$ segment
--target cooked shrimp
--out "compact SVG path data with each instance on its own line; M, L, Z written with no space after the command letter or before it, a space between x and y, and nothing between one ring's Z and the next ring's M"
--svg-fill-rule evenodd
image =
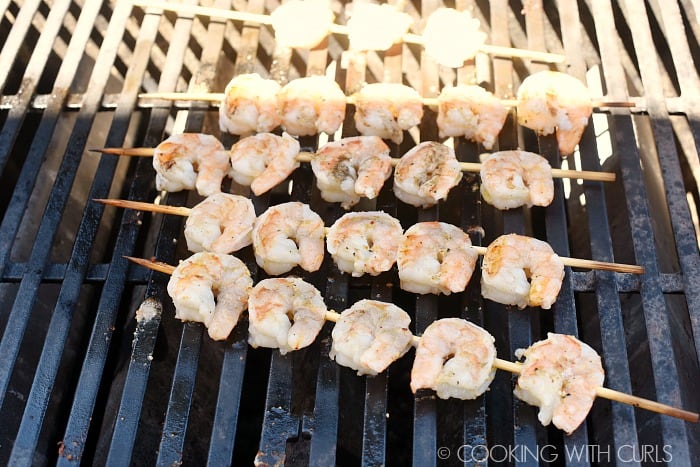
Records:
M297 159L300 147L299 142L287 135L279 136L269 133L260 133L240 140L231 147L230 154L232 168L231 173L232 178L238 183L245 186L250 186L254 194L258 196L268 191L285 180L300 165Z
M422 34L426 54L433 58L440 65L454 68L461 67L465 61L474 57L486 40L486 34L480 30L480 23L478 19L473 18L468 11L460 11L450 8L437 8L428 18L426 26Z
M602 385L605 377L599 355L590 347L573 336L549 333L546 340L537 342L527 349L519 349L516 353L517 358L525 357L514 392L517 397L529 404L540 407L538 417L543 426L553 422L555 426L570 434L584 421L596 397L596 388Z
M230 167L227 154L224 147L214 136L197 133L185 133L171 136L156 147L154 151L153 166L156 172L156 189L172 192L197 188L199 195L208 196L220 192L223 179L227 174Z
M355 108L354 120L358 132L367 136L377 136L382 138L389 139L398 144L403 140L403 131L419 124L423 114L423 109L421 97L413 88L397 83L376 83L365 85L354 97Z
M338 130L344 119L346 106L346 96L336 82L324 76L311 76L292 80L281 89L279 97L283 129L289 133L295 136L315 135L321 131L331 136Z
M353 212L345 214L330 227L327 234L327 247L340 271L352 274L355 278L367 273L375 276L390 269L396 260L398 247L403 231L398 220L383 212L375 211L373 212Z
M399 42L407 32L413 20L409 14L398 11L395 5L360 2L353 2L352 7L352 13L347 23L350 49L359 51L372 50L387 50L395 43Z
M419 389L427 388L435 390L439 398L474 399L486 391L494 378L496 370L493 365L496 357L496 350L493 336L480 327L461 318L445 318L433 322L425 330L420 339L411 373L411 389L414 393Z
M275 275L286 273L298 264L305 271L313 272L320 268L324 255L324 227L323 220L308 205L298 202L289 202L270 207L257 219L252 234L254 250L257 264L265 270L268 274Z
M358 375L368 374L375 375L383 371L393 362L402 356L410 348L412 335L409 329L410 317L405 311L393 304L372 300L360 300L348 309L342 312L332 332L332 344L329 356L339 364L357 370Z
M281 355L311 345L323 326L327 309L320 293L314 286L298 278L273 278L260 281L252 290L249 297L249 344L254 347L279 348Z
M492 148L504 124L509 111L499 99L483 88L475 85L459 85L455 87L447 87L443 89L438 98L439 106L437 121L440 138L453 137L463 137L481 144L488 150Z
M544 309L549 309L556 300L564 275L564 263L554 252L549 244L540 240L515 234L501 235L489 245L483 259L481 284L484 297L503 304L516 305L521 309L527 306L539 306ZM527 282L530 277L531 283Z
M209 252L199 252L181 262L175 269L168 283L167 290L173 300L176 310L176 318L186 321L202 322L208 329L209 336L215 340L225 340L237 322L242 312L247 308L249 292L252 286L250 274L244 263L234 256Z
M187 218L184 233L188 249L193 252L210 251L217 253L226 254L239 250L251 244L252 240L251 234L256 218L254 207L250 199L237 195L218 193L207 198L192 208Z
M360 136L346 138L328 143L319 149L313 157L311 163L322 198L329 202L341 202L344 208L348 209L359 201L362 196L372 199L378 195L384 183L391 174L391 159L389 155L390 149L378 136Z
M253 73L239 75L233 78L225 88L225 96L219 109L219 124L221 131L243 136L255 133L271 131L280 125L281 121L279 110L278 94L281 86L275 81L270 79L263 79L260 75Z
M519 124L531 129L542 135L552 134L556 129L556 137L561 155L566 156L573 153L587 125L592 112L592 102L589 90L581 81L569 75L560 72L548 71L541 71L527 77L522 83L517 92L517 112Z
M482 158L480 171L481 177L481 193L485 201L499 209L509 209L522 206L547 206L552 202L554 195L554 190L551 167L545 158L537 154L525 151L514 150L493 153Z
M475 268L478 253L472 248L469 236L456 226L440 222L424 222L415 224L406 230L398 246L397 263L401 289L411 292L422 294L450 294L464 291L469 280Z
M395 169L393 190L397 198L413 206L426 208L435 205L441 200L446 198L450 190L459 183L462 178L462 171L459 163L452 148L437 142L428 141L419 144L405 154L399 161Z
M275 34L276 41L283 46L293 48L312 48L320 44L329 33L334 21L334 16L328 0L289 0L275 9L270 16Z

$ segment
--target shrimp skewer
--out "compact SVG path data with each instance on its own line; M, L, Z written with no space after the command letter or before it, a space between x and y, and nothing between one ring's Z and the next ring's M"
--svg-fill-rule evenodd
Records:
M303 269L310 272L316 271L320 268L324 255L324 237L325 233L323 220L308 205L298 202L289 202L270 207L257 219L252 233L253 245L257 264L265 270L268 274L277 275L285 273L298 265Z
M359 277L367 273L375 276L390 269L396 261L398 247L403 231L399 221L388 214L380 211L372 212L354 212L348 213L339 218L327 231L327 248L340 271L350 273L353 277Z
M133 0L135 6L158 8L167 11L172 11L183 14L221 18L236 21L250 22L275 26L271 16L240 11L221 9L217 8L164 2L140 0ZM497 46L485 44L479 46L479 51L496 56L525 58L548 63L560 63L564 61L565 57L559 54L550 53L532 50ZM315 36L317 41L316 45L326 37L321 35L322 27L318 27L313 30L313 35L307 32L299 33L299 38L292 37L284 44L291 47L296 40L308 40L300 46L313 47L313 41L307 38ZM349 35L351 31L349 26L333 23L329 24L322 19L323 27L330 33L342 35ZM420 35L405 33L400 39L405 43L422 45L424 41ZM306 25L312 21L307 17L295 20L296 14L291 20ZM318 12L314 12L313 17L319 16ZM321 17L326 14L322 12ZM277 29L274 30L277 36Z
M474 399L485 392L495 376L494 364L496 357L496 350L493 337L485 330L465 320L458 318L448 318L435 321L426 328L418 344L411 374L411 389L414 393L419 389L426 388L433 389L440 398Z
M397 198L406 203L418 207L426 208L435 205L442 199L446 199L450 190L459 183L462 178L461 168L453 150L444 144L428 141L419 144L405 154L398 162L395 169L394 182L394 192Z
M354 122L359 133L366 136L378 136L385 139L389 139L398 145L403 139L403 131L419 124L423 114L422 98L413 88L397 83L375 83L366 85L352 96L355 107Z
M482 159L480 175L481 179L480 189L484 200L502 210L523 206L548 206L554 198L554 189L551 167L545 158L537 154L525 151L502 151L488 155Z
M697 423L700 418L699 414L674 407L664 404L628 394L606 388L598 385L595 389L596 396L623 403L654 412L675 417L690 422ZM125 259L152 270L167 274L172 275L176 268L170 265L161 262L126 256ZM520 363L507 361L496 357L493 364L494 368L517 374L522 373L524 366ZM336 323L340 320L342 315L336 312L330 310L325 313L325 320ZM421 338L416 336L410 336L412 346L419 346Z
M176 318L186 321L202 322L208 329L209 336L214 340L225 340L237 322L241 314L248 307L248 295L253 282L249 272L244 263L233 256L208 252L199 252L180 263L174 270L167 287L168 293L172 298L176 308Z
M94 201L113 206L178 215L187 217L184 233L188 248L191 252L210 251L222 254L232 253L252 244L252 230L256 219L254 207L250 199L232 194L218 193L207 198L192 208L171 206L123 200L98 199Z
M471 246L471 241L468 235L456 226L439 222L423 222L414 225L407 229L402 238L398 248L397 261L401 289L415 293L450 294L464 291L469 280L475 268L478 254Z
M219 108L219 125L222 131L243 136L253 133L262 133L271 131L280 125L281 118L278 112L280 86L276 81L269 79L264 79L256 73L237 75L227 84L223 96L218 100L222 103Z
M500 236L490 244L484 257L482 267L481 289L484 297L503 304L516 305L521 309L527 306L539 306L544 309L549 309L556 300L564 275L564 264L547 243L533 238L512 234Z
M248 305L249 311L249 344L253 347L279 348L281 355L308 346L313 342L323 326L327 310L320 292L313 286L299 278L273 278L260 281L250 292Z
M314 135L321 132L332 135L339 129L344 119L346 108L346 96L336 82L323 76L311 76L293 80L286 84L279 93L280 113L284 130L293 135L298 136Z
M329 356L339 364L357 370L358 375L368 374L375 375L383 371L394 361L407 352L411 345L412 336L409 329L410 317L406 312L393 304L372 300L360 300L347 310L341 313L332 332L332 345Z

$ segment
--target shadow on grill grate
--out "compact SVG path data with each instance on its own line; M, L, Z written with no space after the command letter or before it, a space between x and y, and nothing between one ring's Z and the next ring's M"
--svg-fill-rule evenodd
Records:
M199 324L176 321L165 275L129 266L123 254L174 263L187 257L181 217L104 208L90 199L107 197L151 201L157 197L150 159L89 155L92 147L154 147L170 134L188 131L214 134L228 147L237 139L220 133L216 108L205 103L156 104L137 98L140 92L199 90L221 92L232 76L253 71L283 83L306 75L329 74L349 95L366 82L401 82L432 98L450 83L476 83L507 99L528 74L550 67L539 62L480 55L458 70L438 66L415 44L396 45L384 52L348 53L347 37L335 34L314 50L291 50L277 45L271 27L132 7L130 2L0 1L0 189L0 356L0 462L17 465L83 462L87 464L220 464L407 465L514 463L596 464L665 462L683 466L700 457L699 426L604 400L597 400L588 419L571 437L537 422L537 410L513 397L514 376L500 371L487 394L473 401L438 400L432 391L409 391L413 350L376 377L360 377L329 359L331 323L311 347L286 355L247 346L247 321L240 322L226 342L210 341ZM617 173L616 183L555 181L555 201L548 207L498 212L481 201L478 176L468 173L440 206L420 211L397 200L388 182L376 200L364 200L352 210L382 210L398 218L404 228L421 221L441 220L461 227L477 245L486 245L503 232L518 232L547 240L559 255L644 265L645 275L569 269L553 311L517 310L481 298L478 270L464 293L442 296L420 296L400 290L395 269L374 278L352 278L339 272L328 255L318 273L293 270L321 290L329 309L342 310L365 297L394 303L408 312L416 335L437 318L462 317L482 326L494 336L501 359L553 332L576 334L602 355L608 387L698 412L700 406L693 387L699 377L700 295L698 241L700 102L698 13L693 2L625 1L514 2L474 0L443 4L472 11L493 44L562 53L567 61L559 69L586 81L594 92L616 102L631 99L637 107L595 112L576 153L561 163L554 136L541 137L517 125L512 112L497 142L498 150L520 148L542 154L555 166ZM247 188L228 181L225 190L251 197L258 215L268 207L294 199L310 204L329 227L345 210L322 200L309 165L303 164L286 183L257 198ZM438 140L435 112L427 110L419 127L390 149L398 158L420 141ZM202 5L267 14L280 5L277 1L209 0ZM404 9L415 19L412 32L421 33L427 17L443 2L408 2ZM477 163L484 147L457 137L451 142L460 161ZM145 297L154 297L163 308L152 320L135 319ZM192 206L202 199L194 193L168 193L166 204ZM265 278L249 246L237 253L258 280ZM349 105L341 136L357 135ZM301 137L302 148L313 151L327 138ZM332 2L337 24L346 22L345 4Z

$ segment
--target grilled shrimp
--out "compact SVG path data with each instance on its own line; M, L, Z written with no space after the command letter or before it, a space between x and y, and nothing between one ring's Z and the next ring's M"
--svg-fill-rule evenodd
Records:
M481 144L488 150L492 148L504 124L509 111L497 97L479 86L471 85L459 85L455 87L447 87L443 89L438 98L438 110L437 123L440 137L463 137Z
M327 234L327 248L339 270L352 274L355 278L367 273L375 276L390 269L396 260L398 247L403 231L398 220L383 212L375 211L373 212L353 212L345 214L330 227Z
M480 171L481 177L481 193L485 201L499 209L509 209L526 205L547 206L552 202L554 195L554 190L551 167L545 158L537 154L525 151L514 150L497 152L482 158Z
M270 16L275 34L276 41L283 46L293 48L312 48L320 44L329 33L334 21L334 16L328 0L289 0L275 9Z
M475 268L478 253L472 248L469 236L456 226L440 222L425 222L415 224L406 230L398 246L397 263L401 289L411 292L422 294L450 294L464 291L469 280Z
M210 251L217 253L226 254L242 249L252 243L251 233L256 219L255 210L250 199L236 195L220 193L211 196L192 208L187 218L184 233L188 249L193 252Z
M427 388L435 390L439 398L474 399L485 392L494 378L496 370L493 365L496 357L496 350L493 336L480 327L460 318L445 318L433 322L425 330L417 347L415 358L411 373L411 390L415 393L418 389Z
M372 199L378 195L384 183L391 174L391 159L389 155L390 149L378 136L360 136L346 138L328 143L319 149L313 157L311 163L322 198L329 202L341 202L344 208L348 209L359 201L362 196Z
M461 181L462 175L461 167L455 156L454 152L449 146L436 142L428 141L419 144L406 153L399 161L395 169L393 190L397 198L408 204L418 207L426 208L435 205L441 200L447 198L449 191Z
M483 259L481 284L483 296L496 302L509 305L516 305L521 309L527 306L539 306L544 309L549 309L556 300L564 275L564 264L547 243L536 239L515 234L501 235L489 245ZM531 283L527 282L530 277Z
M409 329L410 317L405 311L393 304L372 300L360 300L348 309L342 312L332 332L332 345L329 356L339 364L357 370L358 375L368 374L375 375L383 371L393 362L402 356L410 348L412 335Z
M275 275L286 273L298 264L305 271L313 272L320 268L324 255L324 227L323 220L308 205L298 202L289 202L270 207L257 219L252 233L253 245L257 264L265 270L268 274Z
M429 16L422 35L426 54L433 58L439 64L448 67L456 68L462 66L466 60L473 59L486 40L486 34L480 30L480 23L478 19L473 18L468 11L460 11L450 8L438 8Z
M220 192L223 179L229 171L229 165L228 156L223 146L214 136L197 133L185 133L171 136L156 147L154 151L153 166L156 172L156 189L172 192L197 188L198 193L203 196L208 196Z
M517 92L517 109L518 123L543 135L552 134L556 129L556 137L561 155L566 156L573 153L587 125L592 112L592 101L588 88L579 80L569 75L560 72L548 71L541 71L527 77L522 83Z
M555 426L570 434L584 421L596 397L596 388L602 385L605 377L599 355L590 347L573 336L549 333L546 340L537 342L527 349L519 349L516 353L517 358L525 357L514 392L517 397L529 404L540 407L538 417L543 426L553 422Z
M271 131L280 125L281 121L279 110L278 94L281 86L275 81L270 79L264 79L257 73L237 75L229 82L225 89L225 96L219 109L219 124L221 131L243 136L255 133Z
M244 263L233 256L209 252L199 252L181 262L175 269L168 283L167 290L174 303L176 310L176 318L186 321L202 322L208 329L209 336L215 340L225 340L237 322L242 312L247 308L249 292L252 286L250 274Z
M413 88L398 83L375 83L366 85L354 95L355 110L354 119L357 130L360 134L368 136L377 136L385 139L389 139L398 144L403 140L403 131L419 124L423 114L423 109L421 97Z
M413 20L409 14L398 11L395 5L370 3L366 2L354 2L352 6L352 13L347 23L350 49L359 51L374 50L387 50L395 43L400 42L404 34L406 34Z
M282 125L287 132L295 136L315 135L321 131L331 136L338 130L344 119L346 107L346 96L336 82L324 76L311 76L292 80L281 89L279 96Z
M250 186L254 194L258 196L268 191L285 180L300 165L297 159L300 147L299 142L287 135L279 136L269 133L260 133L240 140L231 147L230 154L232 168L231 173L232 178L238 183L245 186Z
M261 281L251 290L248 303L249 309L249 344L254 347L279 348L281 355L311 345L323 326L327 309L320 293L314 286L298 278L274 278Z

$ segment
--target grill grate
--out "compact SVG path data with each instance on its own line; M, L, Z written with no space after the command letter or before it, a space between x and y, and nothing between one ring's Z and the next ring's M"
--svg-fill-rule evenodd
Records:
M549 445L565 464L648 463L639 450L650 445L658 459L670 451L673 465L689 465L700 456L700 430L697 426L598 399L587 422L570 437L539 425L536 410L512 397L513 376L499 371L486 396L467 402L437 400L430 391L409 392L410 354L378 377L360 378L329 360L330 324L310 348L287 355L246 346L246 322L240 323L226 343L210 342L200 325L175 321L164 275L129 267L122 255L151 256L172 264L184 256L181 218L127 211L118 213L87 200L113 196L146 201L155 198L151 161L88 156L86 149L95 146L155 146L170 133L185 130L219 134L216 111L204 104L147 105L138 101L140 91L219 91L232 75L255 71L284 83L299 76L332 73L348 94L367 81L404 82L433 97L446 82L477 82L507 99L522 78L546 65L484 56L456 71L440 68L416 46L397 46L383 53L349 54L345 38L333 37L312 52L277 48L270 28L133 8L129 2L0 0L0 183L6 186L0 207L0 418L0 462L16 465L59 463L166 464L190 463L237 464L392 464L434 465L443 462L439 448L450 448L449 464L491 447L494 463L505 454L512 465L538 463L530 454ZM697 218L700 133L700 82L694 62L698 60L698 14L692 2L565 0L555 3L458 0L448 5L473 10L493 44L565 53L568 73L601 88L610 101L634 100L638 108L598 113L582 138L580 157L566 162L582 169L616 171L617 184L555 182L555 200L549 208L499 213L481 204L476 175L467 175L440 207L420 211L397 202L388 183L376 201L363 201L359 209L381 209L401 219L404 228L418 221L439 220L462 226L476 244L487 244L501 232L528 233L547 240L558 254L640 264L647 269L642 277L602 271L568 271L552 313L516 311L480 298L478 271L465 293L447 297L417 296L398 290L395 270L373 278L348 278L327 257L320 271L306 278L322 291L328 307L340 311L362 297L393 301L411 313L417 334L436 318L461 315L492 332L502 359L552 331L579 335L603 355L607 387L697 411L700 407L692 384L697 381L700 344L700 261L693 215ZM321 200L308 165L294 172L290 194L286 186L254 199L256 213L290 198L306 202L330 225L344 210ZM543 154L555 167L561 164L555 140L519 128L511 114L497 143L500 149L522 148ZM265 14L280 5L276 0L210 0L202 4ZM437 140L435 114L428 110L419 129L391 152L397 158L419 140ZM154 297L164 308L153 320L135 322L132 312L145 297ZM405 5L418 24L444 2L428 0ZM460 161L475 162L483 148L459 139L454 146ZM167 204L192 206L195 194L168 194ZM263 278L249 248L239 255L256 277ZM301 144L310 151L323 142L307 136ZM349 111L343 135L356 135ZM232 183L229 191L249 196L249 191ZM579 458L565 455L584 448L590 456ZM339 22L345 21L340 3L336 2ZM226 147L236 140L223 135Z

